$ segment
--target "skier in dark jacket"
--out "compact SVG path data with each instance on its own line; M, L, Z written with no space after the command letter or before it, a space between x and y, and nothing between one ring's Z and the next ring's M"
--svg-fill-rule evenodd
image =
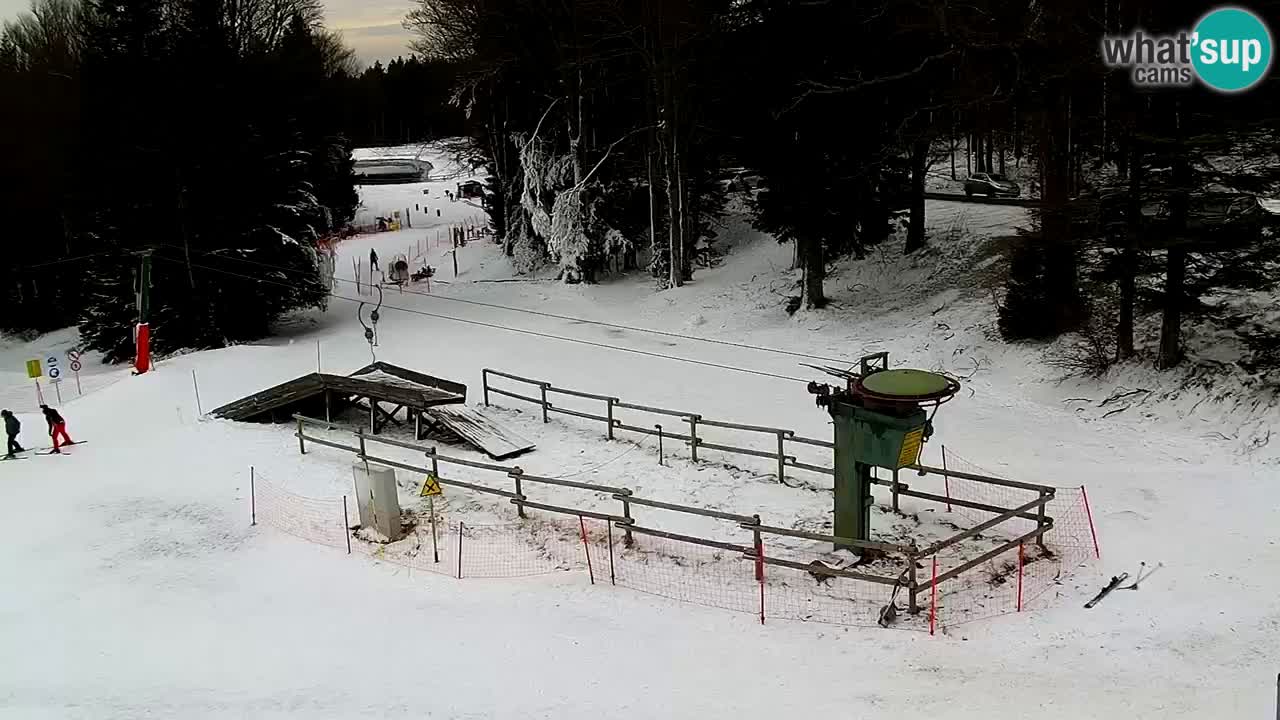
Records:
M370 249L370 264L371 270L380 270L379 265L378 256L375 249Z
M60 448L59 437L64 441L60 444L75 444L66 431L66 423L62 416L54 409L46 405L41 405L40 407L44 415L49 426L49 433L53 442L52 453L61 453Z
M25 451L17 441L17 437L20 431L21 425L15 415L5 408L0 413L0 417L3 417L6 435L7 435L7 450L6 457L14 457L16 453Z

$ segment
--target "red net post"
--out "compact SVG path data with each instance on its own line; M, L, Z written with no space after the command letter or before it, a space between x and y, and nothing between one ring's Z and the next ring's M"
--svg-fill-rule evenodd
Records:
M584 519L579 515L580 530L584 553L586 557L587 566L589 573L590 582L594 585L594 574L591 559Z
M937 580L938 566L938 561L934 556L932 566L930 608L929 627L930 636L934 635L938 622L938 584Z
M1018 567L1016 612L1022 612L1023 596L1024 557L1024 544L1019 541L1018 552Z
M1100 549L1097 538L1096 529L1093 521L1090 507L1087 496L1087 492L1084 485L1081 485L1080 488L1092 538L1095 551L1095 557L1100 559Z
M946 505L948 513L952 511L952 507L950 503L950 488L949 477L947 474L947 457L945 445L941 445L941 449L944 486L945 495L948 501Z
M760 621L763 626L765 623L765 586L764 555L762 539L758 530L754 535L755 565L756 578L759 585L759 593Z
M606 522L607 532L608 554L611 585L616 585L616 578L614 560L613 537L612 529L613 525L612 521Z

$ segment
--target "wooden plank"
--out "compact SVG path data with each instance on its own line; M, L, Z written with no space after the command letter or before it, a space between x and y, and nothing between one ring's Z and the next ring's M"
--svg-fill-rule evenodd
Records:
M518 498L509 501L518 506L573 516L585 517L610 522L629 523L628 518L591 511L577 509L534 502Z
M910 554L913 549L909 547L896 544L861 540L792 529L743 523L743 528L757 530L764 533L814 540L838 545L858 547L896 553Z
M751 548L742 545L712 540L639 526L626 522L620 522L619 525L636 533L693 544L746 554L751 554Z
M438 378L380 361L378 361L350 374L354 377L379 371L419 385L439 389L448 393L458 395L465 399L467 387L463 384Z
M245 421L283 406L306 399L323 391L325 386L323 375L316 373L311 373L277 385L214 409L211 414L218 417L239 421Z
M754 516L748 516L707 509L669 503L626 495L616 494L615 499L645 506L677 512L732 521L749 527L749 529L754 528L759 519Z
M503 426L477 409L463 405L451 405L427 409L427 413L431 418L495 460L499 460L515 456L533 449L535 444Z
M916 464L903 468L920 472L936 474L954 478L966 479L984 483L1039 492L1052 493L1057 489L1051 486L1015 481L988 476Z

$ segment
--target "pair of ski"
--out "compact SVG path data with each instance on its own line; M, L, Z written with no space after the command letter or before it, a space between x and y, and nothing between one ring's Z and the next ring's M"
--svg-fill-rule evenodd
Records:
M1114 590L1138 590L1140 584L1164 566L1161 562L1148 570L1146 564L1141 562L1136 579L1130 585L1121 585L1130 577L1127 572L1117 576L1113 576L1111 580L1100 592L1083 606L1087 609L1091 609Z
M30 453L34 455L51 455L62 454L57 452L51 447L45 448L32 448L24 449L21 453ZM19 454L0 456L0 460L15 460L26 459L29 455ZM84 444L87 442L82 440L69 443L64 443L61 447Z

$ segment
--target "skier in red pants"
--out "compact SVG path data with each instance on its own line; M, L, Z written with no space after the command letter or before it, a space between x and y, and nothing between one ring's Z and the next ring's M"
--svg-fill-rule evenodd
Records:
M40 408L44 415L49 426L49 433L52 439L53 445L52 453L61 453L59 439L60 437L65 445L75 444L66 431L66 423L63 417L54 409L46 405L41 405Z

